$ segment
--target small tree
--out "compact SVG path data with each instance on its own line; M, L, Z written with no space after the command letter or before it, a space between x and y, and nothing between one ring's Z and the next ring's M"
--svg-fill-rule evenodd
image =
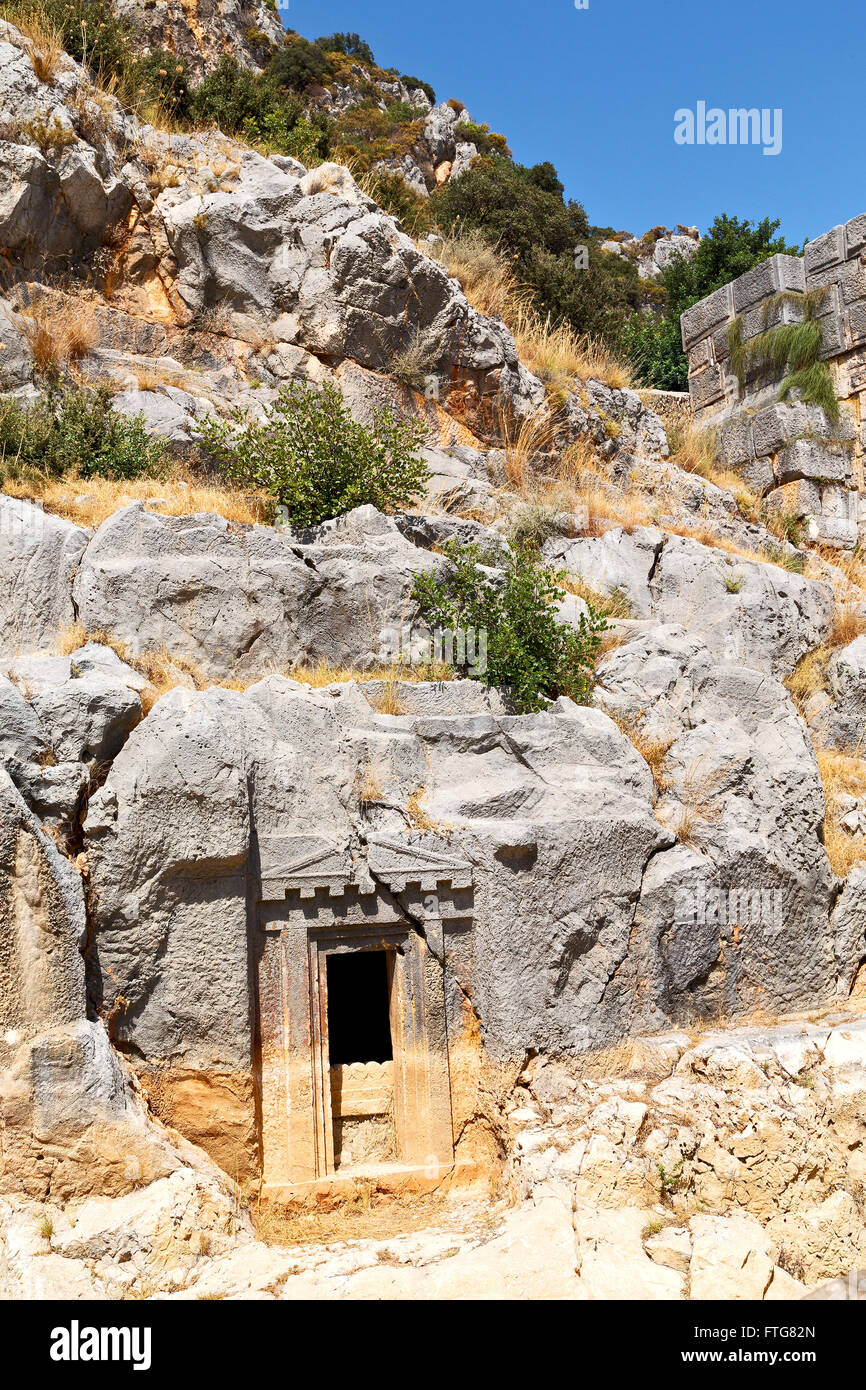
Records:
M114 410L109 389L65 388L54 385L34 404L24 405L11 398L0 398L0 475L18 476L32 469L53 478L69 472L83 478L133 479L144 476L159 476L167 466L165 441L149 434L143 416L130 417Z
M594 666L607 620L588 604L589 612L581 617L577 632L556 621L556 604L565 596L558 584L558 574L543 566L529 550L518 548L508 552L504 564L504 579L481 564L479 547L451 542L443 547L452 565L449 573L442 578L423 574L415 579L413 595L421 614L431 626L487 634L487 665L479 677L487 686L507 685L515 708L520 714L541 710L547 701L563 694L582 704L588 703L594 683Z
M263 489L288 509L291 521L297 526L309 526L343 514L360 505L371 504L384 512L407 504L423 490L430 474L424 461L417 452L426 437L426 428L420 421L400 422L387 410L375 410L372 428L367 428L353 418L339 389L328 383L320 389L295 383L281 389L274 403L265 409L263 419L252 419L248 411L236 407L224 421L209 416L199 425L199 436L206 451L218 460L228 475L243 486Z

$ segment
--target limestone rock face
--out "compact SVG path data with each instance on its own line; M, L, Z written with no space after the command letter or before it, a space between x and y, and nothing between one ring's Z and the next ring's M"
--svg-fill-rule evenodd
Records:
M141 35L146 50L168 49L182 60L193 78L200 78L213 71L227 52L242 65L255 70L261 67L272 48L282 47L285 41L285 33L277 11L263 0L255 0L242 4L237 0L193 0L193 4L182 4L180 0L157 0L153 3L144 3L140 0L112 0L112 8L120 17L128 19Z
M82 621L88 630L109 629L136 651L166 647L174 654L192 659L211 675L255 674L321 660L334 665L373 666L380 660L380 652L411 612L412 575L434 569L442 562L404 538L393 521L366 507L314 532L303 533L308 543L297 543L289 533L271 528L234 526L217 516L170 518L146 511L139 503L116 512L94 535L76 577L73 595Z
M600 664L597 703L660 750L658 816L685 841L675 851L656 857L645 878L639 918L659 953L657 964L675 989L688 987L725 1010L748 993L758 961L776 960L774 987L789 998L828 995L834 973L832 936L822 929L833 902L833 881L820 838L825 810L823 790L809 737L784 688L767 675L732 662L720 661L698 635L680 626L654 628L609 654ZM836 941L852 969L859 963L858 947Z
M860 746L866 726L866 635L857 638L833 656L828 669L828 679L834 703L832 718L833 734L842 747L856 748Z
M608 594L618 590L630 603L635 618L653 618L662 623L681 623L700 636L717 658L740 661L779 678L787 676L806 653L821 644L831 625L835 605L830 585L788 572L766 561L731 555L687 537L669 535L650 527L638 527L630 534L615 526L597 538L556 539L545 542L544 557Z
M71 590L72 578L87 542L87 533L74 525L25 502L3 495L0 499L0 570L4 578L0 599L0 652L8 654L53 648L57 635L76 621Z

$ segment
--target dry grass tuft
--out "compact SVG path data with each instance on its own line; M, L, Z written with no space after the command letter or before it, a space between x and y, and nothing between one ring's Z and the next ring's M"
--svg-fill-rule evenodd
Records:
M791 697L798 711L802 716L809 702L814 695L826 689L827 669L831 653L826 646L821 646L810 652L800 660L795 669L783 682Z
M2 487L7 494L41 503L46 510L84 527L98 527L118 509L135 501L147 502L158 498L161 504L156 510L165 515L181 516L204 512L216 514L238 524L261 524L266 522L272 504L264 494L254 494L216 483L204 483L178 465L170 479L114 480L96 477L84 480L68 474L61 479L32 476L15 480L6 479Z
M859 798L866 795L866 760L858 755L816 743L815 752L828 809L823 828L824 846L833 872L844 880L857 862L866 859L866 836L849 834L840 826L833 813L833 802L839 794L848 794Z
M663 793L669 788L670 783L663 770L665 760L670 749L676 740L676 733L662 737L651 737L644 732L637 717L606 711L645 761L651 771L656 790Z
M575 379L599 381L615 389L633 388L635 383L630 368L599 341L577 333L566 323L554 324L549 316L543 320L534 310L520 304L507 321L515 339L519 357L542 381L556 392L566 393L573 388Z
M64 64L65 52L57 30L46 17L35 10L27 12L10 5L1 5L0 18L14 26L27 42L27 51L36 77L42 84L51 84L56 73Z
M100 336L94 307L84 299L60 299L39 295L21 310L24 332L33 357L36 370L43 375L51 375L80 361L91 353L98 344Z
M528 417L516 422L500 407L498 411L498 427L505 457L504 468L507 481L510 486L519 490L528 485L531 466L537 456L550 450L555 443L556 424L546 403L538 407Z
M382 803L384 795L384 776L380 757L358 768L355 780L355 785L360 807L364 809Z
M574 379L595 379L615 388L632 387L634 382L630 367L597 341L578 334L566 324L555 324L549 316L543 320L531 305L531 290L517 279L511 260L476 232L463 232L446 238L431 251L428 244L421 244L421 250L442 262L450 275L459 281L469 302L482 313L502 317L515 339L519 357L547 386L559 403L573 387Z
M700 843L702 826L716 823L723 809L716 800L727 771L723 768L707 768L705 754L693 761L685 771L681 786L676 792L679 802L671 827L680 842L694 847Z
M445 237L431 249L429 243L419 243L419 250L442 263L450 276L458 280L469 302L482 314L499 316L509 322L521 306L528 307L531 292L520 284L510 261L477 232L466 231Z
M859 611L860 603L856 601L849 601L836 610L832 627L827 638L827 646L832 650L836 650L849 644L866 631L866 617Z

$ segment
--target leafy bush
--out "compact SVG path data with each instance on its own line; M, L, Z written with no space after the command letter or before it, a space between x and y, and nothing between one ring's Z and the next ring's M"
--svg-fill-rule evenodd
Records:
M774 254L801 254L800 248L787 244L783 238L775 236L781 221L766 218L757 223L722 214L716 218L691 260L676 256L661 275L660 283L666 297L665 311L651 319L634 318L623 331L623 344L645 385L671 390L686 390L688 386L688 360L682 349L680 333L680 317L686 309Z
M424 91L431 104L435 103L436 97L435 90L429 83L411 75L402 74L401 80L406 88L410 90L418 88Z
M409 503L424 487L430 473L417 451L427 434L421 422L400 423L387 410L375 411L373 426L369 430L353 418L338 388L328 383L319 389L295 383L280 389L276 401L266 409L262 420L253 420L247 412L236 407L225 421L208 416L199 426L200 439L206 451L221 464L228 476L243 486L262 488L287 508L293 525L308 526L339 516L360 505L371 504L383 512Z
M321 47L297 36L289 46L274 51L268 64L267 73L269 80L278 86L283 86L293 91L302 92L311 86L321 82L333 73L333 68Z
M329 124L325 116L305 115L303 103L284 86L277 85L276 75L269 69L264 75L257 75L241 67L231 57L224 57L215 71L201 82L192 94L191 111L196 120L215 124L226 134L239 135L251 142L263 144L273 151L296 157L306 164L313 163L327 156L330 147Z
M23 405L11 399L0 400L0 471L8 475L25 473L30 469L55 478L71 471L84 479L99 476L116 479L130 479L147 475L158 475L165 464L165 446L162 440L149 435L142 417L127 417L113 410L111 394L104 388L94 390L53 387L39 401L31 405Z
M242 131L247 123L261 124L275 107L272 92L252 73L239 65L233 58L225 56L211 75L203 79L196 88L192 97L192 115L200 121L212 122L225 133L232 134Z
M565 204L556 170L548 161L528 169L500 156L481 158L457 180L448 183L431 197L432 210L440 228L447 233L475 231L513 259L516 277L532 289L534 305L542 319L568 323L575 331L617 342L623 324L640 302L641 286L634 266L596 248L583 207L573 200ZM575 247L588 247L589 268L576 269Z
M338 33L327 36L320 37L315 40L315 45L325 53L337 53L374 65L375 61L373 53L368 43L360 38L357 33Z
M433 627L487 632L487 666L479 676L486 685L507 685L515 709L520 713L535 712L562 693L579 703L588 703L594 682L593 668L607 620L590 606L588 618L582 617L577 632L556 621L556 605L564 596L555 573L543 566L529 550L516 548L507 553L503 582L482 565L480 547L450 542L443 547L451 563L450 572L441 579L433 575L417 576L412 591L422 616Z
M151 99L157 101L165 112L176 119L188 117L190 110L190 97L189 76L184 63L173 54L160 50L155 50L134 61L130 70L130 80L134 84L138 95L144 94Z

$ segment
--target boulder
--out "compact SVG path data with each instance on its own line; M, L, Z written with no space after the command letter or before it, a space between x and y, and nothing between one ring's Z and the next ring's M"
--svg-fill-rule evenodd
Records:
M837 743L844 747L856 748L860 746L866 729L866 635L862 635L834 654L828 666L827 677L834 704L830 719L833 737Z
M219 516L168 517L149 512L138 502L119 510L97 530L84 555L73 591L80 618L88 630L108 630L136 653L166 647L172 655L190 659L211 676L257 673L317 662L365 668L376 664L393 648L394 636L412 615L411 589L414 575L440 568L443 559L409 543L392 520L367 507L303 534L303 541L280 529L232 524Z
M141 717L141 700L122 680L103 674L91 674L71 679L60 686L35 698L33 708L45 731L57 759L66 762L109 762L120 750L129 732Z
M72 581L88 540L87 532L29 503L0 495L0 571L5 579L0 599L0 655L12 656L22 652L53 648L60 633L73 624L77 616L72 599Z

